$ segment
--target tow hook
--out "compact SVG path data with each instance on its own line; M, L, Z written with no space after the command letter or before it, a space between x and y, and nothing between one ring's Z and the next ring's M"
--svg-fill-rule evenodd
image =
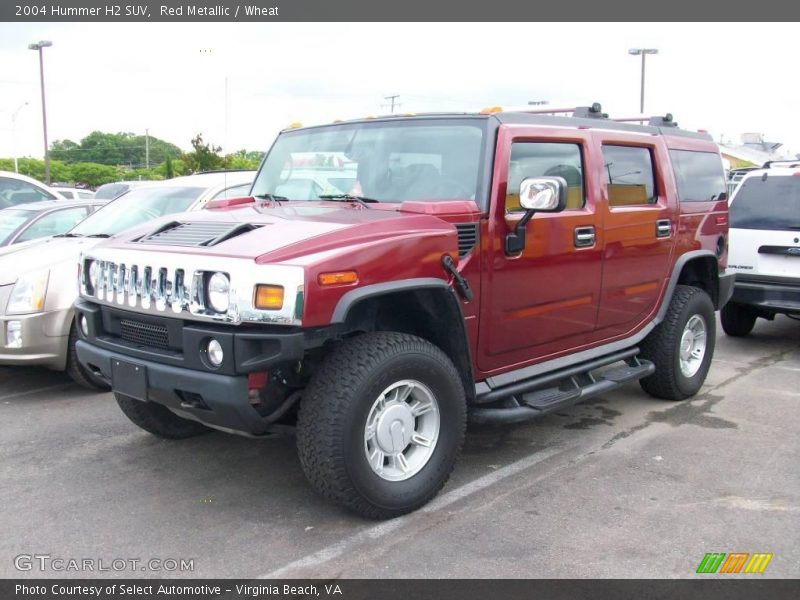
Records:
M443 268L453 277L455 286L460 296L468 302L473 299L473 293L468 282L460 273L457 268L455 263L450 255L444 255L442 259Z

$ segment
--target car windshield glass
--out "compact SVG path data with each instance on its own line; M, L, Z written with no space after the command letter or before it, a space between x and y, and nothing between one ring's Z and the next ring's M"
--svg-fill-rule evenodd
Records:
M381 121L314 128L285 133L278 138L265 160L252 190L254 196L277 197L290 200L318 200L322 196L338 196L345 194L379 202L400 202L408 200L433 200L472 199L478 201L481 188L481 170L486 121L475 119L406 119L395 121Z
M731 228L771 230L800 230L800 176L782 176L768 175L765 179L760 176L749 178L742 183L731 203L730 210Z
M0 210L0 245L5 244L13 233L22 225L35 215L35 212L26 210L10 209Z
M151 220L169 214L181 212L188 209L207 189L200 187L153 186L136 188L99 209L71 230L70 234L86 236L113 235Z
M130 187L128 184L118 183L113 183L109 184L105 184L99 187L95 193L94 197L98 199L112 199L117 197L126 191Z

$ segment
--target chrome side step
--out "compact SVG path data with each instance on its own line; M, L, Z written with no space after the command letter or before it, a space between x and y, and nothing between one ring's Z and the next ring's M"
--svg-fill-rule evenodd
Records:
M628 382L637 380L652 374L656 367L649 361L637 358L638 348L628 350L525 381L489 391L477 397L475 406L470 408L469 420L475 423L492 424L522 422L545 415L587 399L613 390ZM622 361L623 365L609 366ZM605 367L611 367L596 373Z

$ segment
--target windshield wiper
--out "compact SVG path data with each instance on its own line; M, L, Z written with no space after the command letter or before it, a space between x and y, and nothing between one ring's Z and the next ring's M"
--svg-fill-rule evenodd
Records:
M254 198L268 200L277 202L290 200L289 198L284 196L277 195L269 193L259 194L254 196Z
M356 202L364 206L368 207L368 203L377 203L381 201L375 199L357 195L347 194L321 194L317 196L323 200L339 201Z
M89 234L83 237L94 238L110 238L112 234L101 233L98 233L94 234Z
M74 238L85 237L81 234L68 232L69 233L64 233L55 235L52 237L61 238Z

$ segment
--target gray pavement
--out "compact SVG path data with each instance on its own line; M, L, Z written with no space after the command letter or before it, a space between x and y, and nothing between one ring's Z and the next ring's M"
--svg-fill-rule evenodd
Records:
M0 369L0 577L174 576L180 577L691 577L706 552L770 552L775 554L763 577L800 576L800 436L800 323L781 316L774 322L759 321L752 335L741 340L719 336L715 360L704 390L690 402L668 403L650 399L637 384L541 420L517 426L470 428L462 457L449 484L432 504L417 513L384 523L363 521L314 496L302 475L291 438L256 441L217 433L179 442L162 441L139 430L125 419L109 394L89 394L62 375L34 368ZM94 559L95 570L123 558L128 564L120 571L37 570L18 571L13 563L18 555L48 555L53 559ZM132 570L129 559L192 559L194 571Z

